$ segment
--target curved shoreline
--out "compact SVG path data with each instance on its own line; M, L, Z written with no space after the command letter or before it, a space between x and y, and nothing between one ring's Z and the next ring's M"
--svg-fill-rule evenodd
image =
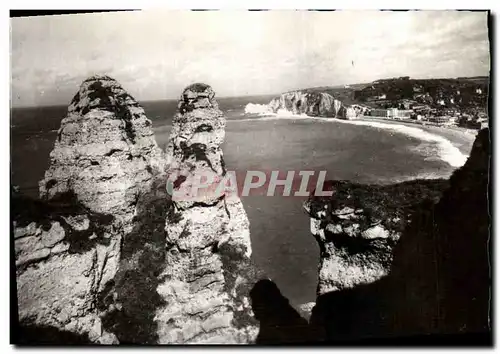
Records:
M302 115L285 114L285 111L278 114L271 114L261 115L261 118L248 118L229 120L233 122L242 121L259 121L282 120L313 120L325 122L336 122L344 124L359 125L395 132L421 140L424 143L433 143L437 145L439 149L439 158L448 164L452 167L457 168L464 165L468 157L477 131L455 127L447 127L418 124L410 122L397 120L389 120L382 118L360 118L349 120L335 118L317 117L313 117Z
M396 120L392 120L381 118L369 118L363 117L355 120L364 121L372 121L390 124L395 124L404 125L410 127L414 127L433 134L441 136L447 139L465 155L469 156L472 146L478 132L478 130L464 128L453 126L424 125L419 123L414 123L410 121Z
M446 137L434 131L430 131L406 124L398 124L399 121L391 124L385 121L365 120L342 120L336 119L336 120L345 124L368 126L384 130L393 131L419 140L424 143L430 143L435 144L438 148L438 155L441 160L456 168L463 166L468 158L469 153L464 153Z
M289 120L313 120L327 122L335 122L347 124L367 126L394 132L416 138L420 140L424 143L429 142L437 144L440 149L439 158L453 167L459 167L463 165L468 157L478 130L455 127L450 127L419 124L415 122L399 120L393 120L376 117L362 117L351 120L321 117L313 117L302 115L284 114L284 112L280 114L261 115L254 117L248 117L236 119L228 119L227 123L258 121ZM163 126L153 130L161 130L170 128Z

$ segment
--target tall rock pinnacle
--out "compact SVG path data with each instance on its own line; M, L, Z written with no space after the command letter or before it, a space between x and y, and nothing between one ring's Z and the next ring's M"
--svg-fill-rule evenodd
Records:
M155 170L163 170L165 166L161 150L157 145L152 131L151 122L145 115L143 108L113 79L107 76L93 76L84 81L68 107L68 114L62 121L54 147L50 155L50 165L40 185L40 195L49 200L60 194L70 191L74 193L82 204L96 212L110 213L123 223L126 233L130 228L130 222L134 214L134 205L141 190L148 185Z
M118 343L116 336L103 328L102 317L107 310L98 304L102 293L112 284L119 267L122 240L132 229L138 198L143 192L147 192L155 174L163 173L165 162L154 138L150 122L137 102L114 80L106 76L96 76L85 80L69 106L67 115L62 121L54 148L50 155L50 165L43 180L39 182L41 201L13 200L13 213L17 276L17 294L20 325L26 327L36 327L39 334L41 328L72 333L81 336L83 342Z
M249 223L241 202L238 197L227 197L222 190L172 198L166 222L166 267L160 278L164 280L157 289L167 304L156 311L159 343L250 343L256 335L256 328L252 323L251 312L247 295L252 285L249 280L251 247L250 242ZM188 189L199 180L200 174L209 173L216 178L221 178L226 174L221 147L224 139L226 119L218 107L214 92L210 86L203 84L193 84L185 89L180 98L167 150L168 169L166 174L173 179L174 192Z

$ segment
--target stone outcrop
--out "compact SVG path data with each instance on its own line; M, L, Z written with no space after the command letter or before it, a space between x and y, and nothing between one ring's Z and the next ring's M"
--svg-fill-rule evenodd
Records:
M106 76L95 76L84 81L68 107L68 114L62 121L54 147L50 155L50 165L45 174L45 178L40 182L40 194L42 198L51 199L58 194L73 191L80 202L93 211L113 214L128 232L131 228L131 220L134 214L134 208L139 194L150 181L155 171L165 170L165 162L161 150L156 144L150 120L146 116L144 110L115 80Z
M103 329L99 314L96 310L96 299L106 284L113 278L118 266L120 251L120 237L116 236L113 225L114 219L112 215L95 213L81 205L73 195L66 194L62 197L46 202L29 200L17 196L12 199L13 228L15 251L18 315L20 327L19 336L23 338L23 329L27 327L48 328L80 335L86 343L118 344L116 337ZM39 343L44 340L43 330L31 338L31 344Z
M290 112L295 115L306 114L304 115L315 117L328 117L347 118L347 108L338 100L331 95L325 92L317 92L313 91L309 92L305 91L294 91L281 94L280 97L274 98L268 105L271 110L276 113L280 110L284 110Z
M341 342L372 338L385 338L431 334L491 334L489 305L491 292L490 264L488 247L490 220L488 208L489 160L490 152L489 133L487 129L478 134L467 163L453 174L449 181L431 180L419 180L388 186L359 185L347 182L333 182L329 184L335 193L331 198L312 198L305 205L312 218L312 230L321 248L321 261L317 301L309 322L316 335L315 340Z
M179 112L174 118L167 152L169 164L167 174L173 188L165 225L166 235L165 267L160 276L158 291L164 303L156 312L159 343L250 343L256 335L257 329L252 323L248 292L250 285L250 260L251 250L248 220L239 198L226 196L224 190L211 189L207 192L190 194L193 185L201 183L200 175L207 174L218 180L226 175L221 147L225 133L225 117L218 107L214 91L206 84L193 84L184 90L179 101Z
M140 196L149 190L154 177L164 172L165 164L163 154L156 144L151 127L151 121L147 119L142 108L116 81L106 76L96 76L85 80L69 106L67 115L62 121L54 147L50 155L50 165L40 185L41 201L32 202L16 196L17 208L13 213L17 276L17 286L19 321L24 326L47 327L70 332L88 337L89 342L118 343L116 336L104 330L101 319L107 309L100 308L98 303L101 295L111 284L118 270L123 239L133 228L133 221Z
M388 186L362 185L345 181L334 181L329 183L327 188L334 193L331 197L312 197L303 205L311 217L311 232L319 245L321 257L319 271L318 295L373 282L388 274L392 263L393 249L405 229L411 222L411 216L414 209L426 197L437 201L448 183L442 180L431 180L427 181L407 182Z

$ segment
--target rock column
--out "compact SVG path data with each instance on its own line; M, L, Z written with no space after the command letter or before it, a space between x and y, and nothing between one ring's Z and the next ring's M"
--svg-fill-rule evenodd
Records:
M54 147L50 155L50 165L40 185L41 201L28 201L18 197L14 202L14 229L17 275L17 293L20 324L25 327L48 328L80 335L88 341L110 344L118 342L116 336L103 330L101 319L103 309L99 309L98 300L107 286L114 278L119 266L122 239L132 230L137 200L142 193L148 190L154 175L163 172L165 162L163 156L154 139L151 123L138 103L112 78L105 76L96 76L85 80L71 102L67 115L62 121Z
M169 166L167 173L173 189L166 224L166 265L158 291L167 304L156 312L159 343L249 343L257 335L248 301L248 293L252 285L249 278L251 269L249 265L251 252L249 223L241 202L236 195L227 196L222 189L216 188L217 182L226 176L221 145L224 139L226 119L218 107L214 92L210 86L203 84L193 84L184 90L179 101L178 114L174 117L173 126L167 151ZM211 176L214 188L203 188L193 193L192 185L204 184L202 176Z

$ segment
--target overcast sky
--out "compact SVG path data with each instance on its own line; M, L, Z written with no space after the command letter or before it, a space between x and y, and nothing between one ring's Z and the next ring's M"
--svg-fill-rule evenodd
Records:
M281 11L254 12L242 11L150 11L15 18L11 19L11 44L12 106L29 106L59 104L67 105L83 80L94 73L107 74L115 78L138 100L154 100L178 97L184 87L194 82L205 82L213 87L218 97L278 93L289 90L317 86L367 82L382 78L401 76L421 78L489 75L490 68L487 16L485 12L423 11L418 12L338 11L333 12Z

